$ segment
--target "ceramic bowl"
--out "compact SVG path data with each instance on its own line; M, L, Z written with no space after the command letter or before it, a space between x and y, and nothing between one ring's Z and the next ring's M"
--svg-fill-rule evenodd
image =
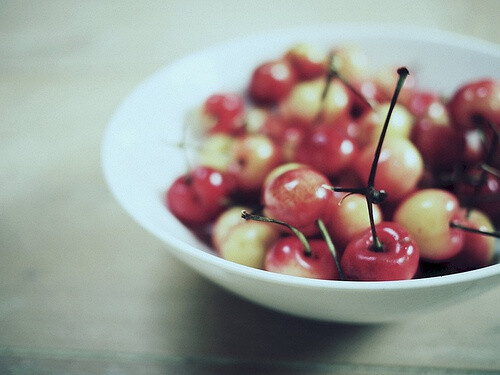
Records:
M419 87L436 89L447 95L467 80L482 77L500 77L500 47L484 41L440 31L391 25L320 25L268 32L234 40L202 50L166 66L141 84L124 100L112 118L105 133L102 146L102 167L110 189L120 204L140 225L165 242L165 247L176 257L212 281L246 299L282 312L312 319L358 323L381 322L405 319L415 314L421 314L472 298L500 284L500 264L462 273L404 281L382 282L360 282L315 280L277 274L251 268L222 259L209 247L198 239L165 208L163 194L172 181L186 170L185 157L174 145L181 139L183 126L193 108L197 108L207 96L215 92L232 91L243 91L254 68L263 61L275 58L297 42L311 42L327 47L349 44L358 45L366 52L373 67L406 65L418 78Z

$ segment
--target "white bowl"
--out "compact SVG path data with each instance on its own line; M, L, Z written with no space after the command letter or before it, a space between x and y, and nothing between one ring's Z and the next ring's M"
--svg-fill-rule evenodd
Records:
M313 42L328 48L339 44L357 44L365 51L374 66L407 66L418 78L419 86L438 89L447 95L465 81L483 76L500 77L500 46L478 40L443 32L391 25L342 25L321 25L269 32L235 40L203 50L180 60L159 71L136 88L121 105L111 120L104 137L102 148L102 164L106 180L117 200L138 223L165 242L172 254L214 282L245 298L273 309L303 317L331 321L356 322L379 322L397 320L443 307L472 297L500 285L500 264L457 274L404 281L384 282L358 282L315 280L276 274L236 264L218 257L208 246L194 237L164 206L163 195L170 183L186 169L184 158L176 148L171 146L181 139L182 127L190 110L198 106L209 94L222 91L242 91L246 86L252 70L265 60L277 57L296 42Z

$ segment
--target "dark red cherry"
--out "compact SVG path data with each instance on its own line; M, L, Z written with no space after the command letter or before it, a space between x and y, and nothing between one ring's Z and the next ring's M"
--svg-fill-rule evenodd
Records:
M251 99L255 102L261 104L276 104L284 98L292 89L296 82L296 75L290 63L285 60L277 60L264 63L256 68L252 75L249 86L249 94Z
M300 163L308 164L315 169L329 176L332 176L342 171L352 164L358 152L358 147L350 138L339 132L335 126L327 124L313 127L306 135L298 146L296 152L294 160Z
M492 79L482 79L467 83L459 87L454 94L448 104L453 122L458 128L463 130L480 127L485 128L490 121L500 127L500 81Z
M417 272L419 261L419 251L417 246L403 226L393 222L383 222L375 226L377 235L382 246L382 251L375 251L372 233L369 228L358 238L349 243L344 252L341 261L341 267L347 280L376 281L404 280L413 278Z
M212 220L226 207L228 199L235 186L235 181L233 177L208 167L199 166L190 172L177 178L168 189L165 195L166 205L175 217L187 225L192 226L202 225L207 223Z

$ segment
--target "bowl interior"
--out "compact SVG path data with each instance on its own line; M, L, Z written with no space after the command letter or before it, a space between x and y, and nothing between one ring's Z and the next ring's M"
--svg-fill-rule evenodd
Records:
M481 279L499 281L500 264L460 274L401 282L366 283L313 280L272 274L231 263L216 256L208 246L197 238L167 211L164 205L163 195L170 183L186 170L185 156L174 146L180 141L185 124L192 121L192 111L209 95L215 92L242 92L247 85L252 71L260 62L278 57L289 47L299 42L312 42L326 48L339 45L354 44L365 50L374 69L385 66L406 66L416 78L420 87L436 89L447 96L467 80L483 77L500 77L500 48L490 43L442 32L391 25L322 25L270 32L239 39L211 47L184 58L162 69L141 84L125 99L112 118L106 131L102 146L102 164L105 177L111 190L119 202L138 223L167 243L177 257L214 281L245 297L272 307L306 316L336 320L335 308L331 308L319 317L304 311L298 312L289 306L273 306L273 286L325 290L359 291L374 290L420 290L426 287L431 294L441 285L459 284ZM237 281L268 283L270 287L264 292L241 285Z

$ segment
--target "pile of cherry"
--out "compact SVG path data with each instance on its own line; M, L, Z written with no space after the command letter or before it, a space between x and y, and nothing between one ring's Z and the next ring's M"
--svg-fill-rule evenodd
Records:
M309 44L300 44L291 48L280 57L257 66L251 76L245 93L214 93L201 104L200 124L203 133L196 163L168 187L165 196L167 208L197 235L208 234L208 240L221 257L245 265L290 275L326 279L379 281L409 279L465 271L487 266L495 262L496 226L500 220L500 150L498 146L500 117L500 80L483 76L472 82L458 83L456 91L448 98L427 89L420 89L406 68L388 68L370 74L366 56L357 47L343 46L327 51Z

